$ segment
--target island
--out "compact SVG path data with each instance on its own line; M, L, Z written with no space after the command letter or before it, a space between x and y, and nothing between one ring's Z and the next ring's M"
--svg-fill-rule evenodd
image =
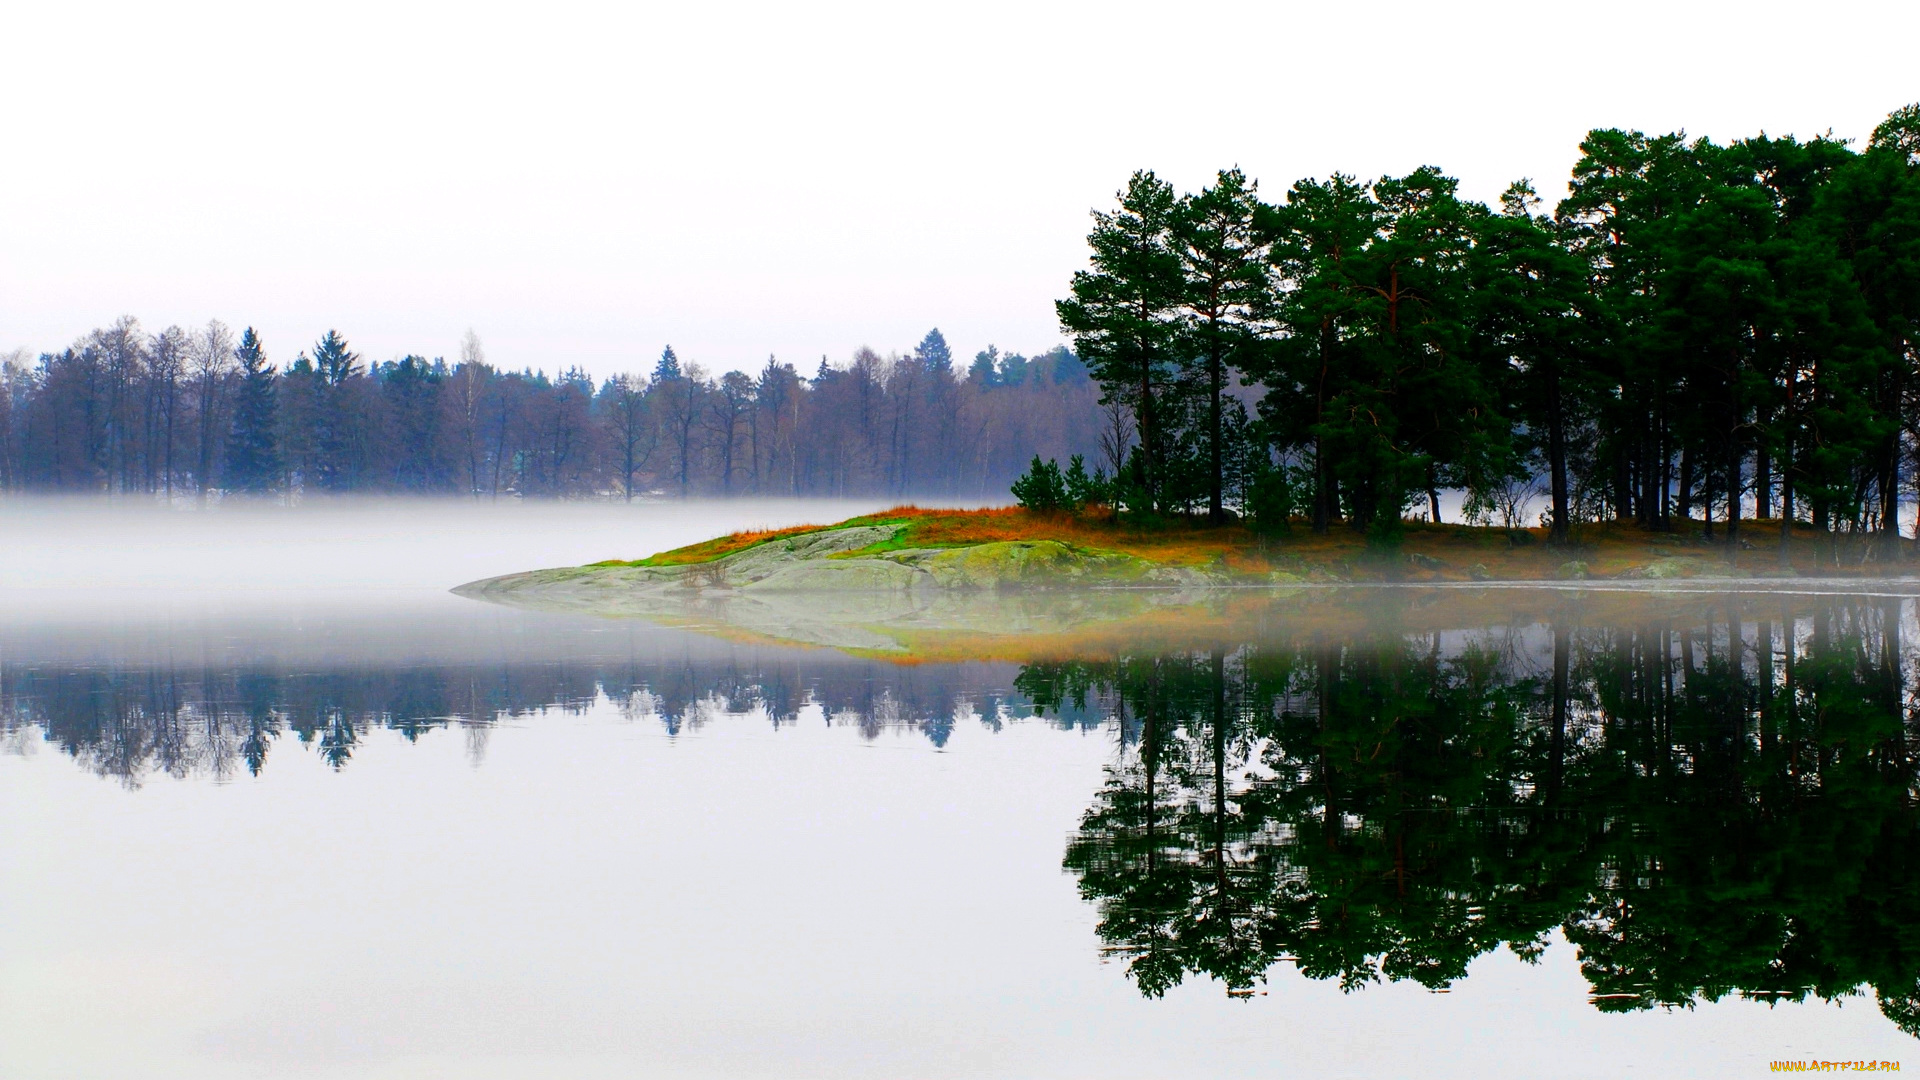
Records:
M1827 542L1810 530L1795 537L1785 566L1776 548L1732 551L1697 534L1654 532L1623 526L1586 525L1573 545L1550 544L1545 530L1408 523L1400 546L1381 550L1356 531L1262 533L1237 523L1217 527L1184 519L1006 508L962 510L904 507L830 524L736 533L637 559L528 571L471 582L453 590L461 596L522 608L649 619L845 649L946 654L962 647L936 647L929 636L1063 634L1101 626L1115 633L1140 633L1145 620L1163 628L1230 622L1279 597L1324 598L1327 592L1400 585L1448 589L1578 588L1586 591L1715 590L1766 587L1818 588L1824 578L1844 578L1853 590L1869 575L1903 591L1911 583L1893 579L1900 566L1849 558L1835 567Z

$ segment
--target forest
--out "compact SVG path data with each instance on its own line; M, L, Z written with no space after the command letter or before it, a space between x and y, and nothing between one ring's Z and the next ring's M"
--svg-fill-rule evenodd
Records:
M651 495L1001 496L1031 456L1096 452L1102 414L1087 369L1063 346L1032 357L988 347L961 371L937 328L905 354L859 349L845 364L822 361L812 378L770 357L756 373L711 373L666 348L649 376L616 375L598 384L576 367L548 374L495 368L470 332L455 362L415 355L368 363L332 330L285 365L276 365L251 328L236 335L216 321L194 331L172 326L151 335L131 316L89 333L63 352L0 362L0 492L90 492L173 499L349 493L438 494L482 497L635 497Z
M367 363L333 330L280 366L251 330L167 328L150 336L130 317L87 334L64 351L0 362L0 491L81 491L178 497L356 492L604 498L740 494L1006 497L1039 507L1091 501L1132 513L1325 532L1339 522L1392 546L1410 516L1440 521L1443 491L1462 492L1469 521L1533 526L1536 498L1552 541L1574 543L1580 522L1621 522L1748 546L1742 522L1862 537L1871 553L1900 538L1902 492L1920 492L1920 105L1895 110L1859 148L1842 139L1754 136L1733 142L1597 128L1581 142L1565 198L1549 211L1529 180L1512 183L1494 207L1461 197L1458 180L1431 166L1365 183L1348 174L1299 181L1270 203L1237 167L1194 194L1142 170L1093 221L1089 261L1055 309L1071 344L1031 358L987 348L962 370L938 329L904 354L863 349L806 377L790 362L713 374L666 349L651 373L594 381L577 368L518 372L491 367L471 333L456 361L413 356Z
M1464 491L1468 518L1533 526L1524 508L1539 495L1553 541L1568 542L1579 522L1616 521L1742 543L1742 517L1831 531L1897 538L1902 485L1920 473L1920 104L1894 111L1861 148L1836 138L1751 137L1728 143L1615 129L1592 130L1581 143L1566 197L1549 212L1529 180L1512 183L1494 207L1462 198L1457 180L1431 167L1366 183L1344 174L1298 182L1272 203L1238 169L1222 170L1205 190L1183 195L1152 172L1136 172L1112 209L1094 214L1089 268L1076 274L1057 315L1110 402L1122 405L1138 436L1125 460L1104 460L1081 487L1098 500L1138 512L1305 523L1320 533L1341 521L1390 546L1411 514L1438 521L1443 490ZM1027 484L1046 501L1058 486L1042 475ZM1251 412L1239 387L1261 387Z

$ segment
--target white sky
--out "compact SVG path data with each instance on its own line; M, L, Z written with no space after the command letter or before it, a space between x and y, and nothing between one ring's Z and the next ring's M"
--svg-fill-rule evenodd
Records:
M809 370L862 344L904 350L937 324L964 358L990 342L1031 353L1059 340L1051 305L1083 258L1088 209L1106 205L1132 169L1149 166L1187 188L1238 162L1275 197L1297 178L1340 170L1367 177L1437 163L1486 200L1521 175L1555 198L1585 129L1617 125L1733 138L1758 131L1863 138L1889 110L1920 97L1920 5L1909 2L1514 4L718 4L98 4L5 0L0 20L0 348L54 349L125 312L152 328L213 318L258 328L279 363L334 326L369 360L414 352L455 357L463 330L475 328L496 365L647 371L664 343L713 369L757 365L770 351Z

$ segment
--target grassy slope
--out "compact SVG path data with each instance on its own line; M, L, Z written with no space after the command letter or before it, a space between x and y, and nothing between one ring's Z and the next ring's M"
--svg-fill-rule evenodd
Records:
M1087 552L1119 552L1162 565L1219 569L1253 579L1281 570L1308 577L1329 575L1348 580L1468 580L1482 576L1496 580L1549 580L1559 577L1566 562L1581 561L1593 577L1608 577L1668 560L1678 576L1711 573L1755 574L1779 569L1778 522L1745 522L1741 538L1754 546L1729 563L1725 546L1705 544L1695 535L1656 533L1614 524L1581 526L1572 549L1547 546L1545 529L1517 530L1409 522L1402 547L1391 555L1369 550L1363 537L1341 526L1320 537L1298 525L1285 537L1259 537L1240 524L1216 528L1181 520L1148 522L1091 515L1036 513L1016 508L977 510L931 510L908 506L828 525L737 533L629 562L610 560L596 566L666 566L704 563L774 540L826 528L889 524L903 526L893 539L853 554L915 548L948 548L1007 541L1053 540ZM1891 573L1884 562L1861 565L1860 550L1849 540L1837 563L1832 542L1802 528L1793 539L1791 564L1801 574Z

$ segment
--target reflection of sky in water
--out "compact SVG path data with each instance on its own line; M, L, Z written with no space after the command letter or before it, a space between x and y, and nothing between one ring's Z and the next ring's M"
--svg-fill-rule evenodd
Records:
M1725 927L1780 904L1742 889L1770 859L1803 870L1795 895L1839 898L1832 917L1800 934L1838 968L1865 954L1912 973L1915 939L1876 931L1870 904L1912 903L1916 868L1887 837L1913 818L1913 727L1886 729L1914 685L1892 602L1720 600L1555 631L1552 621L1412 616L1362 632L1293 632L1283 617L1246 640L1033 662L900 665L823 650L739 643L627 621L511 611L421 592L240 601L184 595L7 618L0 639L0 1074L30 1076L869 1076L1490 1075L1749 1074L1775 1058L1901 1058L1912 1045L1867 997L1774 1006L1733 998L1687 1010L1602 1014L1570 945L1553 930L1536 966L1495 945L1438 995L1407 979L1347 993L1284 962L1247 984L1262 947L1315 962L1339 951L1279 895L1327 895L1401 920L1375 938L1418 953L1453 887L1483 936L1544 922L1520 900L1551 906L1572 873L1621 879L1622 858L1688 887L1634 895L1648 925L1702 923L1680 900L1706 902ZM1751 970L1752 957L1701 957L1738 934L1666 941L1670 953L1631 960L1656 971ZM1181 980L1153 999L1137 960L1155 953Z

